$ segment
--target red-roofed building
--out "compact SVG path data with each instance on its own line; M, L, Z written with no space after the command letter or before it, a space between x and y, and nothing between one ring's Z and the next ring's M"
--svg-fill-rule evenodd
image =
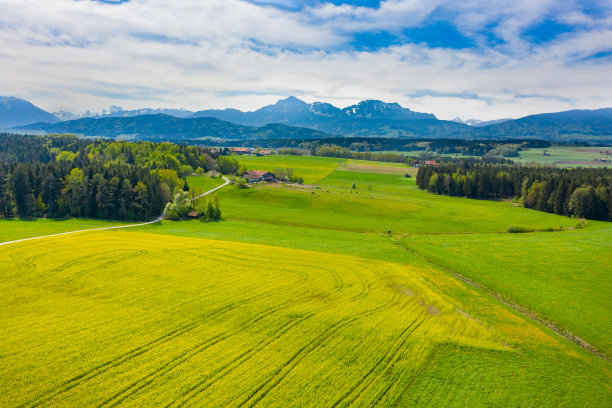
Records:
M265 171L260 171L253 170L245 172L242 176L242 177L246 179L249 183L253 182L264 181L274 181L275 177L275 175L269 172Z
M249 148L233 147L229 149L232 153L240 155L251 154L253 153L254 149Z

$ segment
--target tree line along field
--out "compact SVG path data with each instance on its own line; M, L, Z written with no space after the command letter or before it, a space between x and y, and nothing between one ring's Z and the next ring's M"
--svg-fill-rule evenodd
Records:
M612 404L612 375L610 362L591 353L492 298L485 292L454 278L453 273L462 274L571 331L608 354L611 305L607 302L611 279L605 268L610 260L609 224L592 222L584 229L532 234L505 234L510 223L537 227L575 228L577 220L517 207L512 204L432 195L420 190L394 166L344 159L284 157L239 157L256 171L290 166L311 185L299 187L260 185L245 190L230 186L218 191L224 218L221 222L169 221L128 230L96 231L0 246L0 291L9 295L0 300L0 324L10 333L0 344L0 406L394 406L604 406ZM211 179L188 178L189 185L211 186ZM0 221L0 239L6 225L28 221Z

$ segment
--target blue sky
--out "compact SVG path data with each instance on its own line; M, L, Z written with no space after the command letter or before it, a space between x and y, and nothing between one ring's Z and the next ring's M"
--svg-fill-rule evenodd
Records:
M72 111L97 110L115 103L127 108L154 107L178 107L193 109L232 107L254 109L291 94L307 101L327 101L343 107L364 99L381 99L449 119L456 117L490 119L577 108L612 107L612 1L543 0L380 0L334 1L242 0L78 0L0 0L0 94L23 97L49 111Z

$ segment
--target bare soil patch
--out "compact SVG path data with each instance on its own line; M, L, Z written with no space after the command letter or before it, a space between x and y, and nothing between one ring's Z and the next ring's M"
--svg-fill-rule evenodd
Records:
M370 165L364 165L352 163L343 163L339 166L338 170L349 171L366 173L385 174L395 174L402 175L406 173L416 174L417 169L408 167L390 167Z

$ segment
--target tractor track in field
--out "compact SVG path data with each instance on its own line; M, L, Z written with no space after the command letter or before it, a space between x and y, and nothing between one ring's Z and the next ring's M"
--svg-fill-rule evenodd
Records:
M283 309L294 300L289 300L281 304L272 307L234 328L223 333L219 333L184 352L177 357L145 375L114 394L98 405L99 407L108 406L115 406L121 403L131 396L146 388L158 379L166 375L200 353L240 332L244 329L265 318ZM211 380L222 378L251 357L294 327L318 312L312 312L298 319L292 320L286 324L277 332L275 336L261 341L256 345L236 358L227 365L216 370L218 371L192 387L183 394L181 404L182 405L208 388ZM330 294L336 293L344 287L344 282L336 272L330 269L329 272L334 282L334 287ZM369 293L369 285L363 284L362 291L353 298ZM274 289L274 291L283 291L289 285L285 285L281 288ZM168 406L174 405L177 401L173 401ZM302 277L302 281L308 280ZM203 389L197 389L203 385Z
M521 316L549 329L560 336L568 340L598 357L608 362L612 362L612 358L608 355L568 330L561 328L553 322L546 319L536 312L526 307L516 303L507 297L451 269L428 258L417 251L403 245L396 239L391 239L398 247L415 255L432 265L461 281L487 294L501 303L511 308Z
M410 337L420 326L426 319L426 311L407 325L384 355L367 371L363 377L359 380L343 395L332 404L331 408L339 407L342 402L346 401L342 406L350 406L374 383L387 371L389 366L397 360L397 355L404 346ZM357 391L353 397L349 398L355 391ZM366 382L365 386L361 386Z
M281 310L289 300L283 304L270 308L251 319L234 328L223 333L219 333L189 349L179 355L151 372L131 383L128 386L112 395L97 406L100 407L108 406L113 407L118 405L131 396L139 392L159 378L167 374L180 366L195 356L215 345L231 337L257 322Z
M36 406L48 403L58 396L69 391L73 388L81 385L106 372L136 357L153 350L159 346L196 329L203 324L204 320L216 317L237 308L242 305L267 297L279 291L283 291L300 283L308 280L308 276L298 275L297 280L280 287L269 288L262 293L249 297L225 306L201 317L200 321L187 324L148 343L120 355L111 360L85 372L65 382L57 388L39 396L32 400L22 405L22 407ZM141 390L163 375L177 367L192 357L206 349L232 336L242 328L262 319L282 309L289 301L284 304L269 309L264 313L256 316L248 322L241 324L238 328L223 333L219 333L183 353L171 361L167 362L155 371L150 373L134 382L101 403L100 406L114 406ZM340 290L345 286L342 279L334 270L329 270L333 284L333 293ZM363 292L369 292L369 285L364 277L360 277L363 283Z
M278 386L299 364L302 360L328 340L332 336L342 328L362 318L391 308L398 300L399 293L396 292L387 303L337 321L326 329L314 339L299 349L280 367L272 373L272 378L263 381L235 406L247 406L252 407L258 404L264 397Z
M237 357L225 366L219 368L213 373L184 392L180 398L180 402L176 400L168 404L163 408L169 408L174 405L183 406L196 397L205 391L216 381L220 380L254 356L259 352L280 338L294 327L322 312L350 301L356 301L368 295L371 290L371 286L363 274L354 270L353 272L358 275L362 285L361 291L345 301L331 305L322 306L316 310L312 310L299 318L289 322L276 331L275 335L262 340L257 344ZM338 292L344 288L344 282L338 274L333 270L327 270L335 281L334 288L329 295Z
M196 329L203 324L206 320L223 314L250 302L258 300L269 296L279 291L284 291L308 280L307 274L300 274L295 281L286 284L279 287L269 287L273 285L263 285L265 291L230 304L199 317L199 321L194 322L190 322L156 339L122 354L110 360L80 374L65 382L54 389L50 390L23 404L19 407L28 407L41 405L66 392L89 381L94 378L128 361L152 350L159 346L180 336ZM334 286L338 291L343 285L342 280L335 272L330 270L334 282ZM266 316L259 316L255 318L258 320ZM218 258L217 261L225 261L225 259ZM186 304L191 303L191 300L183 303ZM210 256L205 259L210 261ZM249 260L245 258L242 260Z
M21 408L39 406L68 391L132 359L150 351L162 344L169 342L175 338L192 331L205 323L206 320L218 316L235 309L246 303L266 297L275 292L287 289L296 283L291 283L273 289L269 289L262 293L229 304L201 316L198 321L190 322L151 341L121 354L110 360L80 374L67 381L46 393L42 394L30 401L19 406Z
M295 300L287 300L286 302L269 308L264 312L260 313L249 320L240 324L239 326L225 332L216 334L212 337L187 350L172 360L164 364L155 371L153 371L133 382L123 389L117 392L98 405L99 407L108 406L116 406L131 396L144 389L158 379L179 367L188 360L211 347L233 336L257 322L285 308L286 305ZM281 292L301 281L306 281L308 277L301 276L298 282L286 285L269 290L265 293L240 301L243 304L263 297L267 297L272 293L277 292ZM333 292L337 292L343 287L342 279L338 285L336 272L329 271L335 282ZM299 319L288 323L288 324L299 323Z
M103 227L79 230L65 232L34 237L24 238L21 239L3 242L0 242L0 246L8 245L15 243L28 241L60 236L84 232L116 229L129 228L153 224L162 221L165 217L166 213L164 211L160 216L153 220L148 222L133 224L116 226L108 227ZM222 176L223 180L225 180L225 183L210 190L194 198L197 199L212 193L229 184L231 182L226 177Z

